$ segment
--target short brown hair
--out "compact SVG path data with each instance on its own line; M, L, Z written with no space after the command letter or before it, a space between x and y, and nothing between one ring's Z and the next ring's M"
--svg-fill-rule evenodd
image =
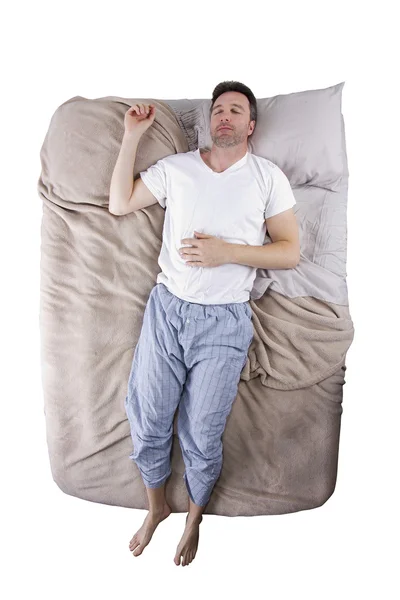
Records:
M252 133L249 137L254 133L256 125L257 117L257 101L251 89L242 83L237 81L223 81L217 85L214 89L212 94L212 98L210 110L210 120L213 108L213 107L218 97L222 94L230 91L239 92L245 95L248 99L250 106L250 121L255 121L254 129Z

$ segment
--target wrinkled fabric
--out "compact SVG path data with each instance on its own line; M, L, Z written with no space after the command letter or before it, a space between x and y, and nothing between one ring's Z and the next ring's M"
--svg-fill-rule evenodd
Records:
M172 294L164 284L159 283L152 289L145 310L141 333L134 354L125 401L125 409L129 420L134 450L129 456L137 465L146 486L152 489L161 486L171 474L170 456L172 446L174 414L178 406L177 432L185 466L184 480L190 497L195 504L203 506L208 503L213 487L221 472L223 459L221 438L238 389L240 374L247 360L247 354L253 335L250 306L247 302L215 305L204 305L185 301Z
M270 161L247 152L244 156L222 172L213 171L204 161L199 150L192 152L177 153L159 160L140 174L142 180L166 211L162 239L162 244L158 261L161 271L157 277L157 283L164 283L170 291L186 301L207 304L217 304L248 301L258 269L250 265L228 262L211 268L186 264L185 258L178 253L181 247L195 247L195 231L218 237L229 244L262 246L266 232L266 219L294 207L296 203L290 184L284 173ZM196 255L191 258L196 262Z

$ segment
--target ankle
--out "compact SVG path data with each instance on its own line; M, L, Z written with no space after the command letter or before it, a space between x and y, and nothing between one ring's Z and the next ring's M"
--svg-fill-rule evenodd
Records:
M166 504L164 504L160 507L151 507L149 510L149 515L152 517L158 518L164 514L166 506Z
M203 518L200 514L200 516L193 516L189 513L186 518L186 524L189 525L200 525L200 522L201 524Z

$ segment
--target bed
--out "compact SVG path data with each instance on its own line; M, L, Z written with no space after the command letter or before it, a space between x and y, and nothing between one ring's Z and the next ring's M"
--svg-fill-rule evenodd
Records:
M89 501L147 510L148 506L146 491L137 466L130 458L132 441L124 406L131 364L141 328L145 306L160 269L158 263L165 211L158 203L125 216L114 216L107 210L110 182L123 135L125 111L136 102L154 103L157 110L155 121L139 141L133 177L167 155L211 146L208 112L211 100L103 97L92 99L76 96L59 105L53 114L40 150L41 168L37 189L41 204L40 326L42 383L47 444L53 480L64 493ZM322 506L333 493L336 483L346 355L355 334L349 308L346 275L348 173L342 103L344 81L331 87L257 99L258 117L256 129L249 141L249 151L275 162L289 178L296 200L295 212L300 232L301 258L295 269L275 270L258 269L250 299L254 336L241 377L237 395L223 435L223 469L204 513L229 516L283 514ZM188 499L183 477L184 467L176 431L176 412L171 457L172 473L166 484L166 499L174 512L187 512ZM271 243L267 231L264 244Z

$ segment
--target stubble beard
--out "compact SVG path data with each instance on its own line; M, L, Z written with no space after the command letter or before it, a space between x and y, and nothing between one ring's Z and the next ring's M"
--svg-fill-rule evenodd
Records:
M225 136L217 131L213 134L211 134L211 138L215 146L223 148L232 147L241 144L245 139L244 133L233 130L229 133L228 131Z

